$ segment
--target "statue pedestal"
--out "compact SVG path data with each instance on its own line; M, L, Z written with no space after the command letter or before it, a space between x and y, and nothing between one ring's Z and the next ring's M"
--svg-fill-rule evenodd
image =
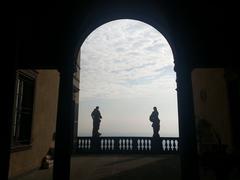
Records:
M99 137L92 137L91 146L91 151L93 152L97 152L101 151L101 142Z
M153 137L151 141L152 151L153 153L157 153L162 152L161 140L160 137Z

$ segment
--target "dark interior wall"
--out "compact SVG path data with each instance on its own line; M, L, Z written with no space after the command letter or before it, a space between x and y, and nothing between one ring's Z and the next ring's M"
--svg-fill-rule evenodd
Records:
M226 21L226 12L228 5L219 3L211 4L202 1L198 2L187 3L175 1L152 0L140 1L134 1L118 0L114 1L82 0L82 1L50 2L46 2L26 4L19 2L14 10L16 23L14 35L15 42L15 47L13 47L14 56L5 67L9 73L8 79L9 83L5 86L7 90L3 93L6 111L3 114L4 119L1 126L8 130L4 135L6 140L3 144L3 153L1 153L5 158L1 167L7 167L2 170L4 178L7 172L10 142L8 141L10 133L9 132L10 128L12 105L12 98L14 81L15 61L17 68L31 68L35 69L52 68L62 71L69 61L72 61L75 53L88 34L97 27L108 21L121 18L129 18L141 20L153 26L161 32L169 42L173 50L176 67L184 71L193 67L215 67L234 66L235 62L230 53L230 47L228 40L234 38L234 34L228 34L228 39L226 37L226 30L231 27L229 21Z
M239 112L240 106L240 73L238 68L236 69L226 69L225 71L225 75L227 84L230 110L231 117L230 115L232 128L233 144L235 149L234 149L238 154L240 151L240 144L239 140L240 136L240 129L239 131L240 125L240 121L239 123L240 116Z
M41 4L30 7L23 7L17 15L17 25L18 39L20 39L19 46L23 47L19 56L19 65L26 65L30 66L34 56L34 63L38 66L53 66L59 63L63 53L67 54L79 47L89 33L90 34L97 27L109 21L122 18L129 18L141 20L153 26L157 29L166 37L173 49L173 52L177 48L187 52L193 63L201 67L206 63L213 66L224 64L222 60L226 51L226 46L230 46L224 41L227 41L225 36L227 27L225 14L226 10L224 4L219 3L211 5L203 2L195 3L187 3L175 1L161 1L157 0L139 1L127 1L123 0L111 1L103 1L86 0L84 1L69 1L64 3L46 4ZM22 52L24 48L26 52Z

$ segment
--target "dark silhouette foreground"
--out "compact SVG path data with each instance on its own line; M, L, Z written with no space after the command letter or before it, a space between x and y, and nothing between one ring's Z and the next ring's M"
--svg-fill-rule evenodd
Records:
M150 118L149 118L152 123L153 131L153 138L158 138L160 137L159 133L160 127L160 120L158 116L159 114L156 107L153 107L153 111L150 116Z
M91 114L91 116L93 120L93 124L92 137L98 137L102 134L98 132L100 127L101 118L102 118L101 114L99 110L99 108L97 105L96 107Z

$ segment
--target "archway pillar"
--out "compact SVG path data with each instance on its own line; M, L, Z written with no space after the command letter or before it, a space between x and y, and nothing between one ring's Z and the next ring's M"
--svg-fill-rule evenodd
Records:
M4 70L1 74L4 79L7 80L7 83L2 83L1 94L1 107L3 108L1 112L0 131L1 137L1 144L0 153L1 157L0 164L0 179L8 179L9 171L11 147L11 141L12 121L12 117L14 101L15 80L16 76L16 66L14 61L9 61L4 64Z
M74 113L73 98L73 61L69 60L59 69L60 75L59 95L58 102L58 109L56 129L55 150L54 158L54 162L53 179L56 180L62 179L65 180L70 180L70 168L72 148L73 138Z
M191 73L192 69L188 67L176 67L175 65L175 69L177 76L177 81L176 79L177 85L178 102L179 126L179 134L180 142L179 147L181 158L181 175L183 180L189 180L187 179L195 180L199 179L198 166L197 146L195 126L194 113L193 95L192 90L192 84Z

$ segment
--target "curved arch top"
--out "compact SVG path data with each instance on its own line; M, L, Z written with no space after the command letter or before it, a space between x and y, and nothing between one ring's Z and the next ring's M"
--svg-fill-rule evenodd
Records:
M167 41L171 48L173 54L174 60L176 53L175 48L176 44L174 40L174 36L173 31L174 33L174 28L171 28L170 25L171 23L167 21L164 16L160 19L158 15L156 19L154 16L144 14L142 15L138 14L140 13L136 13L130 12L132 13L125 13L127 14L121 13L115 13L107 14L104 15L96 18L90 17L88 17L81 22L78 23L73 25L77 28L75 28L75 33L74 33L77 37L78 40L76 45L75 52L75 53L79 52L81 46L87 37L93 32L100 27L108 23L115 21L127 19L132 20L139 21L150 26L160 33ZM75 22L76 23L76 19Z
M150 25L146 23L139 20L131 19L116 19L118 20L111 21L104 24L103 24L92 31L86 38L83 43L81 47L85 47L86 42L91 42L92 37L96 41L100 41L95 43L103 43L108 44L110 40L111 41L120 41L125 43L127 42L131 43L137 48L140 46L145 46L145 49L149 48L149 52L152 53L160 53L159 49L160 50L163 49L169 53L167 54L173 55L172 49L169 43L162 33L157 30L157 29ZM116 44L117 47L120 44ZM152 43L147 43L149 41ZM169 58L164 58L167 59Z
M133 23L137 23L145 25L147 27L151 28L155 31L159 32L161 35L162 36L164 37L170 46L171 48L171 46L168 41L164 34L158 29L157 29L153 26L141 20L132 19L126 18L122 19L117 19L110 21L106 22L103 24L99 26L92 30L92 32L88 33L88 35L86 37L84 41L92 34L99 29L103 28L104 27L108 26L117 22L122 22L122 23L126 22Z

